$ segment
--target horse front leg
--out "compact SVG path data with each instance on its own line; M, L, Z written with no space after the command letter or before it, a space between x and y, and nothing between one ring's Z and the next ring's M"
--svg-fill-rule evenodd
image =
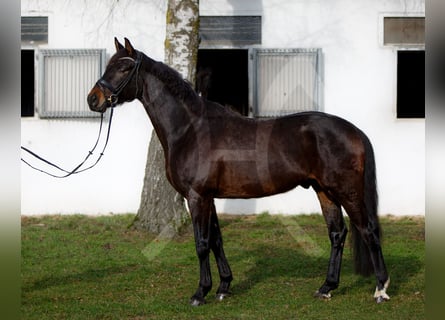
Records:
M220 229L215 207L212 201L211 210L211 248L214 254L216 261L220 277L220 285L217 291L216 296L217 300L220 301L226 297L230 295L229 288L230 284L233 279L232 273L224 252L222 235Z
M200 279L198 288L194 295L191 297L190 304L193 306L197 306L205 304L205 297L212 288L212 280L209 259L211 230L210 226L211 218L210 220L211 210L210 206L213 200L204 198L196 194L187 198L188 203L191 214L194 232L196 251L199 260L200 274Z

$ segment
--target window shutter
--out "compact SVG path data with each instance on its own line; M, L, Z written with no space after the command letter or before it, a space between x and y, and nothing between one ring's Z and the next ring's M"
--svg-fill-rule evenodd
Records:
M43 118L78 117L97 117L98 114L89 110L86 100L88 93L95 83L100 77L105 67L105 49L81 49L77 50L73 49L65 50L45 49L39 51L39 69L40 73L39 92L39 115Z
M321 98L321 87L322 83L321 66L321 49L253 49L255 87L254 96L254 116L264 117L280 116L297 112L316 110L321 110L322 103Z

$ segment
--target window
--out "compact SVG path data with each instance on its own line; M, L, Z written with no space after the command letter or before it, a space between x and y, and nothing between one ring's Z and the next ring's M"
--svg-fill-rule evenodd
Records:
M198 51L197 72L197 89L200 94L207 99L224 105L245 116L249 115L248 105L249 107L248 60L248 49L201 49Z
M253 94L254 115L260 117L279 116L304 111L317 110L321 110L322 100L321 87L322 83L321 64L321 49L253 49L255 91Z
M34 50L21 50L21 117L34 117L34 109L35 105L34 101L35 91L34 89L35 85L35 65Z
M425 118L425 51L418 51L402 50L397 52L397 118Z
M89 91L97 80L102 74L105 67L105 50L101 49L80 49L76 50L72 49L66 50L46 49L39 52L39 116L43 118L78 117L96 117L97 113L90 111L86 102L86 98Z
M417 16L389 16L383 18L383 45L392 47L396 49L397 57L397 81L396 104L397 118L425 118L425 17Z

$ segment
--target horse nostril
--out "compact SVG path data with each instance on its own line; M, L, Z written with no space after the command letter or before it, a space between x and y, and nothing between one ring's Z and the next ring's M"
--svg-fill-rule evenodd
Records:
M96 94L90 94L87 99L89 106L92 108L96 107L98 103L98 100Z

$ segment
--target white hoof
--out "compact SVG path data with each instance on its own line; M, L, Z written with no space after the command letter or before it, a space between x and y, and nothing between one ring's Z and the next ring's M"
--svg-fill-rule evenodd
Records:
M218 301L222 301L226 298L230 296L230 294L226 293L219 293L217 294L216 295L216 300Z
M377 303L382 303L382 302L390 300L390 298L386 291L389 286L390 280L388 277L388 279L385 283L383 289L379 290L376 286L376 290L374 294L374 297Z
M314 295L314 297L316 297L322 299L327 300L331 299L331 294L329 293L321 293L318 291L316 291Z
M375 298L376 303L379 304L386 301L390 299L390 298L386 293L385 295L376 297Z
M205 304L205 300L201 300L194 298L193 297L190 301L190 305L194 307L197 307Z

